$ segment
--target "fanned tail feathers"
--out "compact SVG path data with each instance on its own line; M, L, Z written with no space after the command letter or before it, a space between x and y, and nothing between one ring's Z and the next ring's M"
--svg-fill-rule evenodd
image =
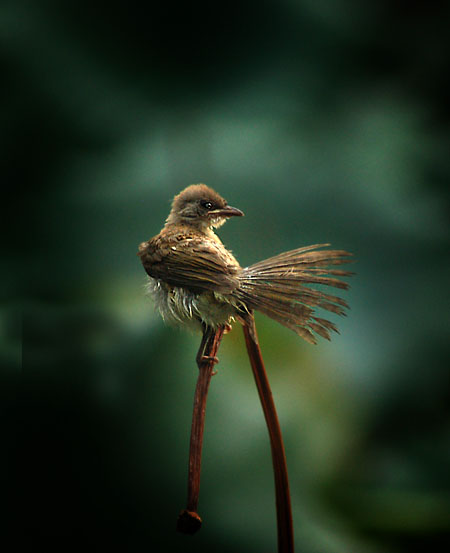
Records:
M332 268L328 268L351 262L350 253L342 250L318 250L330 244L320 244L289 251L247 267L239 276L240 285L238 291L239 296L249 308L257 310L286 326L311 343L316 343L315 333L329 340L331 331L338 332L337 327L330 321L315 316L315 308L321 308L340 315L345 315L345 309L349 307L344 300L336 296L309 287L310 284L324 285L347 290L348 284L336 277L352 276L353 272Z

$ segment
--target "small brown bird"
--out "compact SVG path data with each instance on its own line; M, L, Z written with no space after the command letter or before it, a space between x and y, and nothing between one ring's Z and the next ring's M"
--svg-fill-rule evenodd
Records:
M335 276L351 276L350 272L328 267L344 264L350 261L348 252L340 250L321 250L326 244L309 246L289 251L247 267L242 268L230 251L223 245L213 229L221 226L229 217L245 215L239 209L232 207L215 191L203 184L190 185L174 198L171 211L161 232L156 236L140 245L138 254L149 277L148 289L154 298L163 318L168 321L197 326L198 328L227 326L235 319L246 325L253 310L258 310L292 330L310 343L316 343L315 333L330 340L330 331L337 331L336 326L328 320L315 316L315 308L321 308L343 316L347 304L341 298L309 287L310 284L326 285L342 289L349 287Z

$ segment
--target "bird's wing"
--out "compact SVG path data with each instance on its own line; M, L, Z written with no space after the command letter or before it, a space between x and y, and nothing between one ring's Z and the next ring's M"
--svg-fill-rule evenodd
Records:
M139 249L139 254L146 272L152 277L163 281L173 286L183 287L195 292L214 291L221 293L231 293L239 284L237 276L241 269L239 265L230 252L221 244L203 237L191 236L173 236L169 238L158 236L142 244Z

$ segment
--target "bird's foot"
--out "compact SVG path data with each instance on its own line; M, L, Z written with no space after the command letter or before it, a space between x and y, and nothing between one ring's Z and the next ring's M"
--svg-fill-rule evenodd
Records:
M215 363L213 364L217 364L219 361L218 357L214 356L211 356L203 355L200 360L201 362L212 361Z
M197 358L197 363L199 366L203 364L208 362L212 362L214 364L220 363L218 357L214 356L212 356L202 355ZM214 370L213 369L212 376L213 376L219 372Z

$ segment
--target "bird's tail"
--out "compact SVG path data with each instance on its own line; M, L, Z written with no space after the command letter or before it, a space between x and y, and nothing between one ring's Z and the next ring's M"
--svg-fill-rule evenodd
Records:
M315 316L315 308L321 308L340 315L345 315L345 309L349 307L344 300L336 296L309 287L310 284L326 285L342 289L348 289L348 283L334 277L347 277L354 273L334 268L334 266L350 262L350 253L340 250L318 250L330 244L320 244L289 251L255 264L244 269L240 276L239 296L248 308L257 310L286 326L311 343L316 343L315 333L330 340L330 330L338 332L334 323Z

